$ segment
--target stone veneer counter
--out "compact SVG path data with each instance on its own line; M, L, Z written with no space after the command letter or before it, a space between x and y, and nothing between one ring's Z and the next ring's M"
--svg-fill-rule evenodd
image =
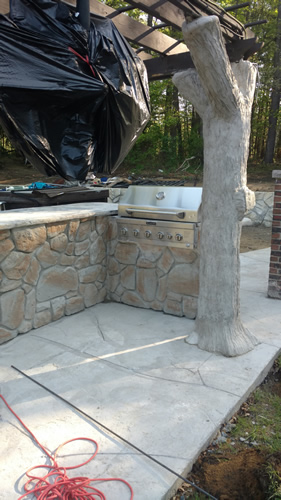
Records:
M117 214L118 210L118 205L114 203L104 203L80 203L74 204L33 208L23 209L18 209L6 211L0 211L0 230L22 227L53 222L65 221L96 216L111 215Z
M0 212L0 344L18 335L57 320L63 316L73 314L105 300L107 293L107 248L109 221L110 216L117 213L117 205L104 203L81 203L76 204L5 211Z
M5 211L0 212L0 344L30 330L57 320L66 315L74 314L105 300L121 302L137 307L149 308L180 316L195 318L197 309L199 254L197 249L192 250L155 245L139 244L132 242L119 241L118 236L116 217L119 205L112 203L81 203L76 204Z

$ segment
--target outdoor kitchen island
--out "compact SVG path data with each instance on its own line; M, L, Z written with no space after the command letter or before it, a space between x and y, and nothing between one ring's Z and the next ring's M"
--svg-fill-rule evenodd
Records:
M78 203L74 204L14 210L1 212L0 223L0 343L61 318L65 315L70 315L103 301L106 296L108 218L117 212L117 205L109 203Z
M120 233L120 219L117 215L119 205L112 203L80 203L76 204L13 210L1 212L0 227L0 343L6 342L20 334L42 326L107 300L195 319L197 309L199 254L197 247L198 231L192 237L192 243L173 242L153 241L147 237L145 241L130 241ZM152 227L158 223L144 220L140 223ZM178 238L178 229L175 229L174 241Z

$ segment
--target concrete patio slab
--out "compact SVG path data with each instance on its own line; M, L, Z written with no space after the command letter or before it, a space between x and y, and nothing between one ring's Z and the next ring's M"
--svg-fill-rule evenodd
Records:
M266 298L269 260L269 248L241 255L241 307L243 323L258 337L260 343L254 350L240 357L230 358L208 353L184 342L185 337L193 330L193 321L120 304L104 303L20 336L0 347L0 379L1 393L43 445L53 452L63 441L80 436L94 439L98 442L100 451L94 460L81 469L70 471L69 475L98 478L107 477L122 477L133 486L135 500L154 500L169 499L179 482L175 476L112 435L13 369L12 364L178 473L183 474L190 470L197 457L213 438L222 423L231 416L254 388L262 381L281 349L281 301ZM15 500L22 494L23 474L31 466L48 462L42 451L36 446L5 406L1 402L1 485L0 500ZM91 444L77 442L62 452L61 465L71 465L83 462L93 449ZM130 499L130 493L125 485L119 482L98 484L108 499Z

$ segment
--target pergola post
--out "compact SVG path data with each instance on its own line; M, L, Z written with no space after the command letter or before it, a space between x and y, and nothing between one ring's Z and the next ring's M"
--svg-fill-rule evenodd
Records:
M250 133L251 111L255 88L257 70L255 65L246 61L230 64L223 41L218 16L200 17L189 24L183 24L183 36L191 53L195 68L174 75L173 81L182 95L192 103L203 121L204 159L202 222L200 244L200 268L198 310L194 332L186 341L197 344L200 348L212 352L218 352L228 356L234 356L250 351L257 342L255 338L242 324L240 316L240 266L239 255L241 228L241 221L246 211L255 205L255 195L246 188L246 175Z

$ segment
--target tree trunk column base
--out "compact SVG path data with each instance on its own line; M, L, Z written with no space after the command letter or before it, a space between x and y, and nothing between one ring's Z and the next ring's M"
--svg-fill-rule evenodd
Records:
M244 354L252 350L259 342L253 334L239 322L234 324L225 323L224 325L203 320L197 320L197 328L200 333L199 335L195 330L185 339L185 342L192 345L196 345L201 349L210 352L220 353L225 356L232 357Z

